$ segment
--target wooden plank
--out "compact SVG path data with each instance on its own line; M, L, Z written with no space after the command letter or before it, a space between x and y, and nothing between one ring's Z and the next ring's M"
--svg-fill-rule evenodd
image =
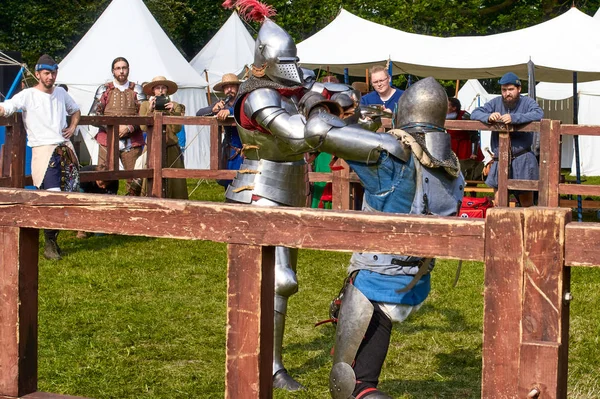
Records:
M162 168L165 164L166 144L165 137L163 133L163 114L160 112L154 112L154 125L151 132L152 140L153 145L150 150L148 158L148 167L154 170L152 179L148 181L148 185L151 186L151 192L148 194L157 197L164 198L165 194L163 189Z
M16 397L37 391L37 305L38 269L38 230L32 229L22 229L15 227L0 227L0 348L0 395Z
M177 178L210 179L223 179L230 180L234 178L237 172L236 170L196 170L173 168L166 168L162 170L162 174L163 178Z
M273 246L278 245L290 247L348 251L398 253L470 260L483 260L484 235L484 221L451 217L400 215L381 213L374 214L352 211L313 210L305 208L291 208L285 207L265 208L246 205L88 194L54 192L38 190L0 189L0 225L11 225L21 227L50 228L117 234L208 240L220 242Z
M486 130L506 132L524 131L529 132L536 132L540 131L540 122L534 122L518 125L506 125L502 123L488 124L473 120L445 120L445 129L472 130Z
M209 125L210 131L210 151L209 170L219 170L219 165L221 150L221 141L222 137L219 133L219 128L216 119L212 118L211 122L213 122Z
M562 124L560 128L560 134L565 135L577 135L596 136L600 136L600 127L596 125L582 125Z
M26 145L26 132L23 124L22 113L16 113L12 116L16 119L12 129L12 146L10 151L11 157L10 176L12 180L11 185L16 188L23 188L24 186L25 167Z
M538 191L539 183L539 181L527 180L526 180L509 179L507 185L508 189L511 190L534 191Z
M540 197L545 200L538 202L540 206L546 206L555 207L559 206L559 202L560 198L558 192L558 187L560 179L561 142L560 132L561 126L559 121L551 121L548 133L548 138L541 136L542 149L545 152L541 153L540 164L541 162L540 171L544 173L540 175L540 181L543 187L540 187ZM547 154L547 156L542 156L542 154Z
M508 206L508 202L509 196L507 186L508 188L508 177L510 165L509 155L511 147L509 133L499 133L499 147L497 156L498 158L497 165L498 173L498 181L497 206L506 207Z
M350 189L349 178L350 168L348 164L340 158L335 162L335 167L341 167L341 169L332 171L332 208L336 210L348 210L350 207Z
M274 293L275 247L231 244L228 248L228 272L226 370L225 398L234 399L272 398Z
M523 291L521 334L522 347L519 371L519 397L525 397L535 387L547 393L542 397L554 399L566 398L568 353L568 303L562 300L569 289L569 269L563 267L564 261L565 225L571 220L571 211L559 208L545 208L533 207L525 209ZM548 344L541 346L537 343Z
M582 208L585 209L600 209L600 201L598 200L582 200ZM578 208L577 200L573 200L563 199L561 198L559 201L559 207L574 209Z
M119 149L119 125L108 125L107 128L107 145L106 164L107 170L112 171L118 171L119 169L120 150Z
M523 209L493 208L488 211L487 218L485 240L484 315L482 356L483 360L482 377L482 398L490 399L497 398L516 398L518 383L520 341L520 321L523 277Z
M566 226L565 231L565 266L600 266L600 251L598 250L600 242L600 224L596 223L582 222L584 223L571 223Z
M79 125L92 125L99 126L122 125L145 125L152 126L154 122L153 117L149 116L104 116L98 115L92 116L82 115L80 119Z
M558 193L565 195L581 195L600 196L600 185L590 185L566 184L562 183L558 185Z

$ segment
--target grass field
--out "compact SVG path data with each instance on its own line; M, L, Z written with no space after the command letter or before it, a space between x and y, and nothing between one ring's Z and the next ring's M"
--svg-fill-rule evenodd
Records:
M62 232L58 239L66 255L60 263L41 258L39 286L39 390L95 398L222 398L224 389L226 285L226 248L224 244L110 235L77 239L74 232ZM440 261L433 273L432 292L419 313L394 329L391 348L382 374L381 388L396 398L480 398L483 300L483 264L465 261L458 287L452 288L457 261ZM299 256L300 292L291 298L284 348L284 360L288 369L309 390L297 393L275 392L275 398L329 398L327 386L334 332L332 324L313 328L314 323L328 317L328 304L340 287L350 254L303 250ZM573 268L572 276L571 332L569 366L569 398L599 398L600 391L600 268ZM196 200L223 201L223 189L213 183L201 182L191 197ZM189 183L189 192L197 186L194 181Z

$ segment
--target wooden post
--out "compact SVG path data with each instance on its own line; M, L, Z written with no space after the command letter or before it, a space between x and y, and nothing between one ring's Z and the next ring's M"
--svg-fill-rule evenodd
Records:
M219 160L221 152L220 150L221 142L221 137L219 133L219 127L218 122L215 118L211 118L209 126L210 132L210 151L209 170L219 170Z
M26 134L21 113L17 113L13 116L14 122L11 131L12 140L9 142L11 143L10 152L12 156L11 161L10 175L11 179L11 186L14 188L23 188L25 179L25 168L26 146ZM6 134L7 138L10 134Z
M567 397L568 344L569 302L564 298L570 287L570 269L564 267L565 226L571 219L571 210L562 208L535 208L525 208L524 237L523 301L521 321L521 340L518 393L518 397L526 397L534 389L539 392L539 398L559 399Z
M236 244L228 244L227 330L225 399L272 399L273 324L274 310L274 288L275 248Z
M495 154L498 159L497 175L498 191L498 202L496 206L507 207L509 202L508 181L508 177L511 159L509 158L511 146L509 133L505 132L499 132L499 143L498 154Z
M542 120L540 126L540 174L539 178L540 186L540 193L538 203L541 206L558 207L560 199L558 191L558 187L560 180L561 139L560 128L560 121L552 120Z
M484 312L482 360L482 398L516 398L518 382L520 339L520 321L522 298L523 274L523 209L492 208L487 215L486 220L485 247Z
M332 209L337 210L346 210L350 209L350 185L349 181L350 169L347 163L341 159L338 159L335 164L337 166L341 166L343 169L332 170Z
M118 171L119 169L120 152L119 145L119 125L107 125L107 147L106 162L107 170L112 171Z
M160 112L154 112L154 124L151 133L153 146L152 144L151 152L148 154L149 166L153 171L151 195L155 197L165 198L165 194L163 190L162 170L164 163L166 144L166 140L163 136L163 114Z
M39 230L33 229L1 226L0 231L0 396L18 397L37 391L37 346L38 244Z

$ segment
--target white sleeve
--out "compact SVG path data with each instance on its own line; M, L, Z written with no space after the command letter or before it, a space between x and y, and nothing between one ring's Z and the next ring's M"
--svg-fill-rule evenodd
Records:
M65 104L66 110L69 115L71 115L80 110L79 106L77 104L69 94L65 91Z
M5 111L5 116L10 116L16 111L25 109L25 103L24 92L19 92L12 98L1 103L0 103L3 107Z

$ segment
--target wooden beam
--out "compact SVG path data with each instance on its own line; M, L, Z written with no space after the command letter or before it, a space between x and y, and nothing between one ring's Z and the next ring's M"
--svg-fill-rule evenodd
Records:
M565 265L570 266L600 266L600 251L598 250L600 241L600 223L595 223L584 222L582 223L571 223L566 226L565 233Z
M539 181L530 180L526 180L508 179L507 184L508 189L511 190L534 191L538 191Z
M19 188L23 188L24 186L25 167L26 145L26 132L23 123L22 114L20 113L13 114L14 122L12 129L7 129L6 136L11 136L10 143L10 153L11 157L10 176L12 181L11 183L12 187Z
M571 211L566 209L532 207L524 210L525 222L524 238L523 301L521 320L521 338L522 344L520 354L518 397L526 397L534 389L540 392L540 397L555 399L566 398L567 389L568 340L569 305L564 298L570 287L570 269L564 267L565 225L571 220Z
M600 185L592 185L570 184L566 184L562 183L558 185L558 191L560 194L577 195L581 195L600 196Z
M1 226L0 231L0 386L0 396L17 397L37 391L37 317L38 305L37 301L38 289L38 230Z
M577 135L596 136L600 136L600 127L596 125L582 125L562 124L560 130L560 134L565 135Z
M51 228L117 234L206 240L231 243L347 251L396 253L470 260L484 260L484 221L451 217L400 215L381 213L373 214L351 211L330 211L283 207L265 208L246 205L88 194L66 193L37 190L0 189L0 224L18 227Z
M488 211L487 218L485 240L484 314L482 358L483 362L482 373L482 398L493 399L516 398L519 374L520 340L520 321L523 279L523 209L493 208Z
M497 182L498 186L497 199L497 205L503 207L507 207L509 199L508 186L508 179L510 164L509 156L511 147L509 133L499 133L499 145L497 157L498 157L497 164Z
M230 244L228 248L227 327L225 399L272 399L274 304L275 248L249 245Z
M155 197L164 198L165 194L163 189L162 168L165 164L166 144L166 139L163 133L163 114L160 112L154 112L154 125L151 132L152 140L152 146L149 150L148 157L148 167L154 170L152 179L148 181L148 185L151 185L151 189L150 194Z
M338 159L335 164L335 168L342 168L332 171L332 208L336 210L346 210L350 208L350 185L349 180L350 168L348 164L341 159Z

